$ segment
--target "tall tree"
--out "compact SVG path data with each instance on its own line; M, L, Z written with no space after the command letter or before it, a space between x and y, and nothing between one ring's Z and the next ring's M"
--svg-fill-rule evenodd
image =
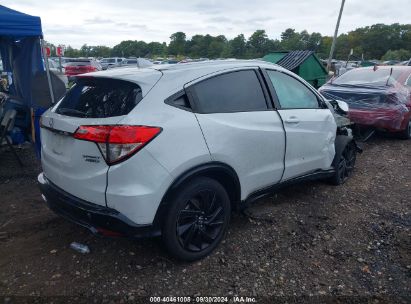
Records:
M209 46L208 47L208 57L212 59L218 58L222 56L221 55L224 49L226 44L227 44L227 40L225 36L224 35L220 35L216 37L213 37L211 42Z
M267 53L269 46L269 40L265 31L266 30L256 30L249 38L247 43L248 51L248 56L251 57L258 58L263 56Z
M243 33L228 41L224 35L214 36L208 35L194 35L191 39L187 39L185 33L177 32L171 35L169 44L156 42L147 43L143 41L131 40L123 41L112 48L101 46L90 46L85 44L79 49L75 49L70 46L66 48L65 54L69 57L90 56L96 57L119 56L129 57L130 56L149 57L174 55L189 56L193 58L205 57L214 58L224 57L247 58L256 58L264 56L267 52L278 50L315 50L321 58L326 58L330 50L332 38L327 36L322 37L320 33L309 33L305 30L298 32L291 28L287 28L281 35L281 41L269 39L264 30L257 30L246 40ZM390 25L378 24L363 27L338 36L334 58L347 60L351 48L358 59L363 54L366 59L376 59L392 57L402 57L408 54L400 50L411 51L411 24L401 24L395 23Z
M304 49L304 44L301 39L301 35L294 30L294 29L289 28L282 32L281 35L281 48L284 50L297 50ZM308 39L307 36L308 33L303 31L303 35L305 39Z
M185 53L186 41L186 34L183 32L175 32L177 33L173 33L170 37L170 41L171 39L168 49L169 53L173 55L182 55Z
M231 56L233 56L235 58L244 58L246 53L246 40L243 34L241 34L230 40L230 42L229 43L231 51Z

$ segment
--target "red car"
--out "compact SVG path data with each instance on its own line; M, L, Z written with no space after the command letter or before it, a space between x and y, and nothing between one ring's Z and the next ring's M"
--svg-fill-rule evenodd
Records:
M68 81L71 81L73 78L73 76L90 72L93 72L102 70L102 66L96 60L92 59L82 58L78 58L80 59L70 59L65 67L65 74L68 78Z
M349 105L349 118L355 123L361 127L372 127L376 129L391 132L395 132L399 137L407 139L411 138L411 66L377 66L373 67L369 67L353 69L336 78L331 80L318 90L327 98L343 100Z

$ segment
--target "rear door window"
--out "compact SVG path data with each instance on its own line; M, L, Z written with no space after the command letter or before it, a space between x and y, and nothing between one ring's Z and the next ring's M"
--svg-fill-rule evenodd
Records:
M265 97L259 80L254 70L242 70L228 73L216 76L194 85L190 91L195 99L196 111L203 114L210 113L224 113L237 112L260 111L267 110L267 106Z
M68 116L95 118L102 118L126 115L142 100L142 91L139 85L131 82L121 80L86 77L84 78L79 78L76 83L66 94L56 109L56 113Z

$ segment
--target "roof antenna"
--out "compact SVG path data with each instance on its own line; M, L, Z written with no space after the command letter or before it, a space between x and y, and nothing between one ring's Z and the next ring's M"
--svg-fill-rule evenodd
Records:
M393 67L391 67L390 72L390 74L388 78L387 79L386 86L388 86L388 83L392 75L393 71Z

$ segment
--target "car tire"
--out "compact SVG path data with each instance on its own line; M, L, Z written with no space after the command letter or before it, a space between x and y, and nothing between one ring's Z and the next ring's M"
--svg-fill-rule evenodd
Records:
M175 258L186 261L194 261L203 258L213 251L219 244L225 235L229 225L231 209L229 196L223 186L215 180L205 177L200 177L192 180L178 189L171 198L162 231L162 236L164 244L168 252Z
M405 139L411 139L411 118L408 122L408 123L405 129L398 134L399 138L407 140Z
M344 183L351 175L354 169L356 161L356 156L357 152L355 144L352 141L347 144L342 152L335 160L335 171L333 175L330 180L331 183L335 185L340 185Z

